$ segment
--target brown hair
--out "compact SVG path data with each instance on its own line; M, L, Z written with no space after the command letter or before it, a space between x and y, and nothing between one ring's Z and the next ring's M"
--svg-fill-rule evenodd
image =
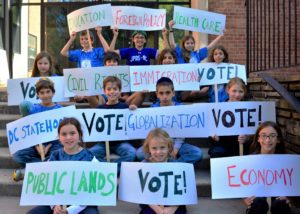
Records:
M36 89L36 93L38 94L39 93L41 89L50 89L54 94L55 92L55 90L53 81L48 78L44 77L40 79L39 79L35 85Z
M181 43L183 57L185 62L188 63L190 59L190 52L186 50L184 45L187 40L192 39L195 44L195 40L193 36L191 35L186 35L182 38Z
M171 90L174 91L174 86L173 82L170 78L166 77L162 77L159 79L158 80L156 84L156 91L158 91L158 87L163 86L167 86L171 87Z
M157 58L157 64L161 65L165 55L166 54L168 53L171 54L174 59L175 63L173 64L177 64L178 62L177 57L175 51L169 48L166 48L162 50L159 54Z
M80 36L87 36L87 30L82 31L80 32ZM94 41L94 37L93 33L89 30L90 37L92 42Z
M52 58L50 54L44 51L40 52L40 53L36 55L33 66L32 71L31 77L40 77L40 70L39 72L38 67L37 65L38 61L45 57L46 58L48 59L50 67L49 65L49 67L48 76L52 76L53 72L53 63Z
M113 76L109 76L107 77L103 80L103 89L105 89L107 84L107 83L111 82L112 83L116 83L118 88L119 88L120 92L122 87L122 83L121 80L117 77Z
M231 78L229 82L227 83L226 87L226 91L230 91L229 90L233 85L237 84L241 86L244 91L244 96L243 101L245 98L246 96L247 98L247 88L245 83L242 79L238 77L233 77L235 78Z
M60 131L63 126L70 124L75 126L79 134L79 138L81 142L82 140L83 134L80 123L76 118L72 117L68 118L64 118L64 119L60 121L58 128L58 136L60 133Z
M285 148L284 144L283 137L280 127L274 122L270 121L266 121L259 125L259 126L256 131L253 141L250 147L251 154L252 153L260 154L261 152L261 146L259 142L258 141L259 135L262 129L266 128L267 127L273 127L276 131L278 136L277 137L279 141L279 142L276 146L275 150L275 154L284 154L285 152Z
M169 153L172 153L173 149L173 140L166 131L160 128L156 128L152 130L148 133L148 134L144 142L143 146L143 150L145 154L149 156L150 155L149 144L152 139L160 139L167 144L169 149Z
M229 56L227 51L223 46L219 45L218 45L216 46L215 46L210 50L208 58L208 62L215 62L214 57L214 51L217 50L221 50L224 54L224 58L222 62L227 63L229 62Z

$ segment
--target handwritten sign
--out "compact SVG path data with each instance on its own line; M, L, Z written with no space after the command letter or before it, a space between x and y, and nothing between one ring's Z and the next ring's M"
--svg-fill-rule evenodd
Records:
M60 121L65 117L70 117L76 114L75 111L75 105L67 107L56 109L34 114L21 118L13 122L7 124L6 127L9 148L12 155L17 151L23 149L42 143L50 141L57 139L57 129Z
M122 84L122 92L130 92L129 73L129 66L106 66L104 67L83 68L65 69L63 70L64 74L64 87L65 85L64 93L65 97L72 97L76 95L81 96L87 96L98 95L103 93L103 80L108 76L116 76L121 80Z
M19 105L23 100L29 101L33 103L39 103L41 102L39 98L37 97L36 92L35 83L41 78L39 77L35 77L33 78L26 78L12 79L8 79L7 84L8 100L8 104L9 106L14 105ZM53 97L53 102L57 102L68 101L69 99L64 97L64 90L63 77L47 77L50 79L54 82L55 93Z
M83 129L84 142L107 141L120 140L129 139L126 135L125 124L126 113L130 110L126 109L89 109L77 109L75 117L81 122Z
M77 32L88 29L97 27L98 26L109 26L112 24L113 18L112 13L112 9L110 4L98 4L100 5L91 6L87 7L74 11L67 15L68 25L70 34L73 32Z
M173 19L175 22L174 28L192 31L194 31L211 34L218 35L223 34L223 31L225 27L226 17L225 15L221 14L194 9L178 6L174 6Z
M117 26L119 29L138 30L152 31L156 30L160 30L164 28L166 24L166 10L164 9L152 9L140 7L130 6L114 6L112 7L113 11L113 26Z
M197 67L198 74L200 81L200 85L209 85L220 84L224 84L228 83L231 78L238 77L244 80L245 83L247 83L247 78L245 66L236 64L224 63L216 64L218 63L198 63L200 64L195 64Z
M143 90L156 91L156 81L162 77L169 77L173 82L175 89L180 91L191 90L199 90L199 77L199 72L196 64L173 64L171 65L165 65L143 66L130 66L130 82L132 91L141 91ZM200 74L203 75L204 71Z
M212 193L212 199L231 198L235 198L255 196L257 197L290 196L300 196L300 155L272 155L254 155L224 158L217 158L211 159L211 171Z
M124 162L121 166L121 172L118 195L120 200L136 203L145 204L168 205L180 205L197 204L197 195L194 170L193 165L186 163L136 163Z
M46 205L65 204L79 205L116 206L117 171L117 163L105 163L81 161L52 161L54 162L31 163L26 165L26 171L22 189L20 205Z

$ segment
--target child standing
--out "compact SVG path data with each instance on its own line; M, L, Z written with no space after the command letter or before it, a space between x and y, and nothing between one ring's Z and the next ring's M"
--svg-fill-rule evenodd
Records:
M134 109L137 107L133 105L129 106L126 104L119 101L119 99L121 92L122 84L121 86L121 81L119 78L112 76L108 76L108 77L104 79L103 84L104 92L107 97L107 101L104 105L100 105L96 108L103 109L125 109L127 108ZM115 141L110 144L110 148L118 155L121 157L116 160L118 164L118 172L120 169L121 162L125 161L130 162L135 160L135 156L136 150L129 142L125 142ZM96 157L100 160L104 160L106 153L105 148L105 144L102 142L100 142L90 148L90 151L95 154Z
M253 142L251 145L251 149L254 154L285 154L285 149L284 145L283 136L279 126L276 123L269 121L261 123L257 130L254 137ZM269 210L269 206L265 198L259 198L252 196L244 199L244 203L247 207L246 214L267 214L268 210ZM281 213L287 214L291 213L290 202L287 197L279 197L275 198L272 198L271 213L274 214L283 214Z
M202 159L202 154L203 156L201 149L197 147L184 142L184 138L174 138L174 149L171 156L179 162L182 162L193 163L193 164ZM171 106L178 106L182 104L172 99L173 98L175 94L174 87L172 80L166 77L162 77L157 81L156 88L156 95L159 100L154 104L150 106L152 107ZM137 157L140 161L141 160L145 159L145 156L143 152L142 147L140 147L137 151Z
M44 51L43 51L36 55L33 66L32 71L31 77L41 77L58 76L54 73L53 68L53 63L52 58L50 54Z
M79 121L75 118L64 118L60 123L58 127L58 133L59 139L63 146L64 147L52 153L49 160L52 161L91 161L95 158L92 153L86 149L80 146L80 142L82 142L83 133ZM97 206L71 206L64 208L59 205L54 206L38 206L30 210L27 214L37 214L41 213L45 214L60 213L71 213L75 214L79 213L84 214L99 214Z
M221 39L223 35L220 35L215 38L208 46L195 51L195 40L193 36L189 35L184 36L181 42L181 47L180 47L175 43L172 26L173 27L175 23L172 19L168 24L169 26L169 38L170 48L175 49L178 61L179 64L188 63L199 63L204 59L207 57L208 53L209 50Z
M173 149L173 141L170 137L168 133L162 129L158 128L156 128L149 132L149 133L144 142L143 147L144 153L148 155L147 156L148 158L143 160L143 162L155 163L170 162L175 162L174 160L169 157L171 156ZM181 214L186 213L186 207L184 206L172 206L152 205L141 205L142 209L139 214L145 214L166 213L170 213Z
M239 144L243 144L245 148L246 152L247 150L247 146L246 142L250 140L250 137L245 135L233 136L220 136L214 135L216 136L211 137L212 143L213 146L209 149L208 154L209 152L210 157L215 158L220 157L235 156L239 155ZM228 102L230 102L243 101L247 95L247 89L245 84L243 80L237 77L235 77L230 80L227 85L226 89L229 96Z
M81 32L80 35L80 44L82 48L83 49L72 50L68 51L76 38L76 32L72 32L72 33L69 40L66 44L61 51L61 55L62 55L69 58L69 61L76 62L78 68L87 68L94 67L103 66L103 63L104 53L108 51L109 47L102 34L102 29L101 27L97 27L96 29L98 37L103 47L104 48L94 48L91 46L94 40L94 36L93 35L89 30L89 34L91 38L91 44L90 44L88 35L86 30Z
M57 140L42 144L42 148L37 145L32 147L20 150L13 154L13 159L16 163L20 164L22 168L14 171L13 176L13 180L18 181L23 179L24 170L26 163L37 162L41 161L40 154L50 155L54 151L61 148L61 144ZM50 110L60 108L63 106L51 102L55 92L54 84L51 80L46 78L41 78L36 84L36 92L38 97L40 98L41 102L40 104L35 104L31 105L30 110L29 108L28 114L33 114ZM26 116L25 114L21 116ZM41 152L40 148L43 150Z

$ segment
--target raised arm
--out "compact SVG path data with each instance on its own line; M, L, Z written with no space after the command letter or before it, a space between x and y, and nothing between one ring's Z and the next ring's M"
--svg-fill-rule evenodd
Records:
M162 35L164 48L170 48L168 41L167 34L167 30L168 29L164 28L162 30Z
M119 31L118 33L118 29L119 28L115 27L113 29L113 38L110 45L110 51L114 51L115 49L115 47L118 35Z
M219 41L223 36L224 34L220 35L218 35L207 47L208 50L214 47ZM225 31L224 29L223 34Z
M103 47L105 53L109 51L110 48L109 47L105 39L102 34L102 27L99 26L95 28L96 31L99 39Z
M70 36L70 38L63 48L60 53L64 56L67 57L69 56L69 50L71 46L76 38L76 32L72 32Z
M173 29L174 28L172 28L175 23L172 19L171 22L170 20L168 24L169 26L169 39L170 47L173 49L175 49L176 45L174 38Z

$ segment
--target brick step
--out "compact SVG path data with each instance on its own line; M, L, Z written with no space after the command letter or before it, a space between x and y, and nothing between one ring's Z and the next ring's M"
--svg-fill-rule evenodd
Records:
M245 213L245 208L240 199L233 199L213 200L208 197L198 197L198 204L192 205L187 206L187 210L189 214L197 214L201 213L203 214L207 213L216 214L238 214ZM101 214L126 214L139 213L140 209L138 205L136 204L126 202L117 200L117 206L102 206L98 208ZM0 206L3 213L8 213L12 214L19 213L26 213L33 206L19 206L20 201L20 197L6 197L0 196Z
M1 131L0 129L0 147L8 147L8 142L7 137L6 130L2 129Z
M0 130L6 130L6 124L16 120L22 117L18 114L0 114Z
M21 194L22 185L23 181L16 182L12 180L12 174L14 170L15 169L10 169L2 168L0 172L0 196L20 196ZM196 181L198 197L211 197L211 189L210 176L210 172L207 170L197 170L196 173Z

